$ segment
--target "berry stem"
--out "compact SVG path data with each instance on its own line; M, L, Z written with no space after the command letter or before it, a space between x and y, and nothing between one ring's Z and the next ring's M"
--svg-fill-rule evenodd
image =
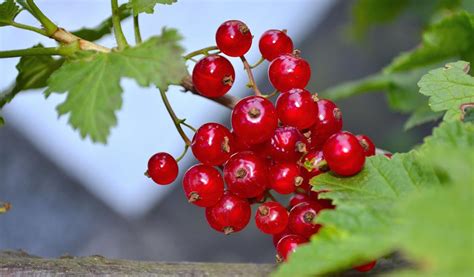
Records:
M140 33L139 16L137 15L135 16L133 16L133 22L134 30L135 40L136 44L140 44L142 42L141 31Z
M181 125L185 126L194 132L198 131L197 130L197 129L192 126L184 121L186 121L186 119L182 119L180 123Z
M184 147L184 149L182 153L179 157L176 158L176 161L179 162L184 158L189 148L189 145L186 144Z
M273 196L269 190L268 189L265 193L266 199L271 199L273 201L277 202L276 198Z
M218 46L209 46L211 47L207 47L191 52L184 56L182 57L186 60L189 60L196 56L201 55L206 55L206 56L210 54L209 52L214 50L220 50L216 47ZM219 53L221 51L217 52Z
M274 90L274 91L268 94L261 95L264 97L267 98L267 99L272 97L278 94L278 90Z
M248 76L249 80L249 82L254 91L256 96L262 96L262 94L260 90L258 88L255 81L251 68L248 62L245 57L246 56L240 56L240 60L241 59Z
M189 146L191 145L191 141L187 136L181 126L181 120L176 115L169 102L166 93L166 91L162 90L160 90L160 94L163 102L169 114L172 119L177 130L180 135L185 143L185 145Z
M118 47L119 50L121 50L128 46L128 43L124 34L122 30L118 4L118 0L111 0L112 17L112 21L114 30L114 33Z
M255 64L251 65L250 66L251 69L253 69L257 67L265 61L265 58L262 56Z

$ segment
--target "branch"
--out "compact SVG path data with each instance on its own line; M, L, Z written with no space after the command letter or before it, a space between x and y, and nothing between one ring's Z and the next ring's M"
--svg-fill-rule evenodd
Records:
M193 85L191 76L187 75L183 80L181 84L181 85L184 89L184 92L188 91L200 96L216 102L232 110L240 99L236 97L229 95L225 95L221 97L217 98L208 98L201 95L197 92Z
M253 75L251 67L248 62L244 56L240 56L241 59L248 76L250 84L254 91L256 96L262 96L262 94L260 90L258 88L255 80Z
M25 56L52 55L71 56L75 51L79 50L79 46L77 42L66 45L62 45L57 47L45 48L40 47L36 48L31 48L14 50L4 51L0 51L0 58L22 57Z
M169 114L172 119L175 126L178 132L182 138L185 143L186 147L191 145L191 140L189 139L184 131L181 126L182 120L181 120L177 117L168 100L166 93L167 92L163 90L159 90L164 104Z
M113 24L114 32L118 46L119 49L123 49L128 46L128 43L124 34L122 30L118 2L117 0L111 0L112 16L112 22Z

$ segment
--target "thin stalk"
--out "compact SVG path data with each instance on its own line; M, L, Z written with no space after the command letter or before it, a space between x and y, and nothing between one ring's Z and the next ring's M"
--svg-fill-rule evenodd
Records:
M194 132L198 131L195 129L197 128L195 128L189 124L184 121L186 120L181 120L181 124L186 127L193 131Z
M32 26L19 23L15 22L11 22L6 24L10 24L8 25L18 28L35 32L40 34L44 36L48 36L48 35L45 30Z
M247 73L249 79L249 83L251 87L252 87L254 91L256 96L262 96L262 94L260 90L258 88L255 81L251 68L248 62L245 57L246 56L241 56L240 59L241 59L244 66L244 68Z
M134 29L135 40L136 44L140 44L142 41L141 33L140 31L139 20L139 16L137 15L133 17L133 21Z
M265 57L264 59L263 56L262 56L259 61L257 61L254 65L250 65L250 68L253 69L255 68L265 61Z
M114 31L114 33L118 47L121 50L128 46L128 43L122 29L121 25L121 21L119 11L118 1L116 0L111 0L112 16L112 20Z
M180 156L176 158L176 161L179 162L184 158L189 148L189 145L186 144L184 148L184 150Z
M0 51L0 58L5 58L20 57L26 56L49 55L55 55L68 56L75 52L75 51L79 50L79 45L77 44L64 46L47 48L31 48L14 50L4 51Z
M188 54L183 57L186 60L188 60L196 56L201 55L209 55L209 52L215 50L220 50L216 47L218 46L211 46L209 47L203 48L192 52Z
M27 3L30 8L30 12L32 12L32 14L41 24L44 28L46 32L47 36L51 36L58 30L58 26L51 21L39 8L34 2L33 0L27 0Z
M164 90L160 90L160 94L163 102L178 132L185 143L185 144L189 146L191 145L191 141L187 136L183 130L181 126L181 120L177 117L168 100L166 93Z

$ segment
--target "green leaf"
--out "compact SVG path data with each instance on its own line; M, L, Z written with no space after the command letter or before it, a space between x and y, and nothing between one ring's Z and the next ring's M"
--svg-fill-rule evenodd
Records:
M420 125L431 122L433 122L441 118L443 114L439 112L434 112L430 109L428 105L421 105L419 108L414 111L404 125L404 130L408 130Z
M474 62L474 15L465 12L461 12L445 18L439 22L429 27L423 34L421 46L412 51L405 53L394 59L390 65L384 69L387 72L391 72L402 71L425 66L451 58L462 59L470 62Z
M57 70L64 63L64 59L55 59L50 56L23 56L20 60L16 67L18 71L18 77L17 75L15 86L11 89L1 94L0 95L0 108L11 101L18 93L24 90L42 88L47 86L47 80L51 74ZM44 47L40 44L33 47L38 48Z
M444 118L446 120L460 120L462 112L460 108L461 104L470 103L474 102L474 77L468 75L469 67L469 63L460 60L459 62L447 64L444 68L434 69L424 76L422 78L418 84L420 88L420 93L429 96L429 105L433 111L446 111Z
M1 116L0 117L0 127L4 126L5 122L4 118Z
M94 141L105 143L112 127L116 125L117 121L115 113L122 105L122 90L120 83L121 77L128 77L136 80L139 85L144 86L154 85L162 90L167 90L169 84L179 84L187 72L184 62L181 56L183 51L178 42L181 38L175 29L163 30L162 36L153 37L138 46L126 49L120 52L100 53L83 52L75 59L68 61L48 79L49 86L46 95L52 92L64 93L69 92L65 101L57 107L59 115L70 113L69 122L75 129L79 129L82 137L88 136Z
M0 4L0 27L9 25L14 21L15 17L19 14L21 10L20 9L13 0L7 0Z
M93 28L85 28L72 32L75 35L86 40L91 41L95 41L111 33L113 28L112 17L109 17L103 21L97 26ZM131 16L131 11L126 4L119 6L119 11L118 13L121 20L123 20Z
M140 13L150 13L150 14L154 12L154 8L156 4L165 4L170 5L177 2L177 0L130 0L129 2L129 6L133 11L133 15L137 15Z

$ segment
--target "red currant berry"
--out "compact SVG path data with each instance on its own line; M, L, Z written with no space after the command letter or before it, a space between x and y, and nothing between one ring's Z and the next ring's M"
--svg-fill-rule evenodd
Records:
M279 162L281 163L276 163L270 167L268 174L269 189L270 188L281 194L289 194L294 192L297 187L301 185L303 181L303 177L300 176L300 169L296 163L288 162Z
M301 203L305 202L309 202L311 201L311 197L306 193L295 193L290 199L288 207L290 210L295 206Z
M262 55L266 60L271 61L277 57L283 54L288 54L293 52L293 43L290 37L286 33L286 31L274 30L269 30L263 33L259 41L259 48Z
M374 143L373 142L368 136L364 135L358 135L356 136L364 150L364 152L367 157L374 156L376 152L376 148Z
M206 97L213 98L221 97L222 96L229 91L232 86L235 79L235 72L231 63L224 57L217 55L211 55L201 59L201 60L197 62L193 70L192 77L193 84L198 93Z
M291 54L284 54L286 55L281 55L272 61L269 66L268 73L269 79L273 86L279 91L287 91L293 88L305 88L309 81L311 76L311 71L310 66L307 61L301 58Z
M315 218L321 209L321 207L314 201L310 201L301 203L295 206L290 210L289 219L288 225L290 230L295 234L297 234L306 238L310 238L313 234L317 233L321 226L320 224L315 224L314 221Z
M267 180L267 175L265 162L261 158L251 151L244 151L232 155L225 165L224 168L224 178L230 192L239 197L246 198L251 198L256 197L262 193L263 193L266 188Z
M277 250L277 262L282 262L287 260L291 254L295 252L300 244L303 244L308 242L307 238L297 235L293 234L282 237L279 241L276 248Z
M233 153L239 152L252 149L251 148L251 145L248 144L242 139L235 134L234 130L231 131L231 132L233 136L233 141L234 141L233 145L234 145L233 149Z
M267 145L269 153L268 153L274 160L297 161L307 150L307 139L295 127L287 126L279 127L275 130L274 134L271 138Z
M177 178L178 172L178 165L176 160L168 153L161 152L155 154L150 158L148 162L147 175L156 183L162 185L166 185L171 183Z
M233 136L229 130L221 124L215 123L208 123L201 126L196 132L193 138L191 146L192 151L195 157L204 164L214 166L220 165L227 161L233 151Z
M280 203L276 202L266 202L259 206L256 213L255 218L256 225L263 233L270 234L276 234L284 231L288 223L288 212Z
M273 234L272 238L274 246L277 247L277 245L281 238L282 238L288 235L292 234L290 230L286 226L285 230L279 233L275 234Z
M365 161L365 155L363 147L360 144L357 138L352 134L348 132L338 132L329 138L324 145L323 150L323 154L331 171L342 176L351 176L359 172L363 168Z
M302 158L301 163L301 169L302 175L305 179L305 180L309 182L311 178L312 178L326 171L328 171L328 168L326 163L324 159L323 152L318 150L312 150L309 152Z
M393 155L392 153L384 153L384 154L387 158L391 159Z
M316 149L320 150L328 138L335 133L341 131L343 123L342 116L340 109L330 100L321 99L317 102L318 110L316 122L310 130L311 132L311 146Z
M228 192L226 192L220 200L214 206L206 208L206 218L210 226L214 229L227 235L228 234L242 230L247 225L250 220L251 214L251 210L249 202L245 199L240 198Z
M201 164L198 164L188 169L183 178L183 189L189 202L201 207L209 207L215 205L224 194L224 184L223 179L219 171L213 167Z
M311 93L306 90L302 89L294 89L283 93L279 96L276 104L276 108L279 118L283 124L296 127L300 130L306 129L310 127L315 123L317 119L316 115L317 115L318 106L313 99Z
M375 267L376 263L376 260L375 260L373 261L372 261L366 264L354 267L354 269L360 272L367 272L371 270Z
M240 21L236 20L230 20L221 24L216 33L216 44L220 51L229 56L234 57L238 57L244 55L250 49L252 42L252 35L249 29L246 24Z
M260 204L265 202L267 196L266 195L266 191L263 192L257 196L252 198L248 199L250 204L253 204L260 203Z
M309 197L319 205L321 209L334 209L335 207L336 206L332 204L332 200L328 199L319 199L319 193L326 192L324 191L315 192L317 191L310 191Z
M236 135L242 139L246 144L256 144L261 143L269 139L273 135L278 124L278 120L274 106L270 101L262 97L256 96L250 96L239 101L234 108L231 116L232 126Z

